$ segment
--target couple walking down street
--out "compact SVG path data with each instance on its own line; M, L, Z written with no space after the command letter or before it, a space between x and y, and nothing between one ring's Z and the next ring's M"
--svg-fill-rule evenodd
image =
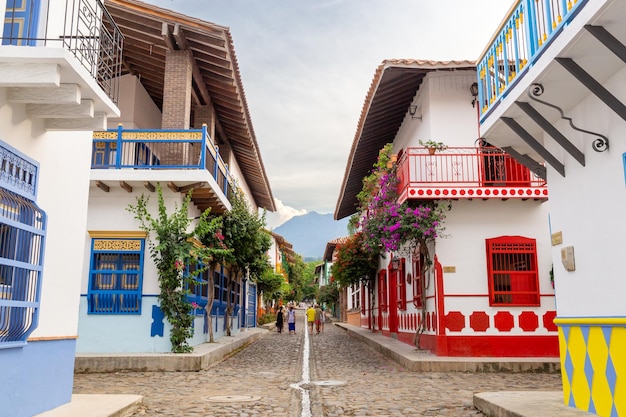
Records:
M287 321L288 328L289 334L295 334L295 324L296 320L294 307L290 304L286 312L284 311L283 306L280 306L277 312L276 324L277 332L281 334L283 329L285 320Z
M322 307L318 304L314 305L316 306L310 305L306 312L309 332L314 335L314 328L316 334L322 333L324 329L325 317L325 313Z

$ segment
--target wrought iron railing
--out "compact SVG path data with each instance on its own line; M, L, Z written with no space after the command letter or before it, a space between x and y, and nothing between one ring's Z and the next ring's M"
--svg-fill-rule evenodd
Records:
M447 187L462 187L466 189L478 189L492 187L514 187L516 195L523 188L524 195L519 197L528 197L525 193L530 188L546 188L546 182L499 148L492 147L464 148L447 148L446 150L430 154L428 149L422 147L406 148L398 163L397 171L399 180L398 189L401 195L408 187L417 187L423 189ZM492 193L481 192L480 195L492 195ZM433 197L439 194L424 194ZM542 189L541 196L545 197ZM438 197L445 198L444 194ZM454 197L448 194L448 198Z
M576 14L588 0L518 0L484 52L478 61L477 69L478 75L478 99L482 120L492 107L498 102L508 89L534 62L541 54L542 50L556 37L561 30Z
M120 125L119 129L93 133L92 169L121 169L125 168L142 169L200 169L208 171L217 183L220 189L229 201L234 195L236 183L230 174L228 166L223 160L219 153L219 148L213 143L208 134L206 126L199 130L125 130Z
M80 63L98 83L105 93L117 104L119 93L119 81L122 65L123 35L106 9L101 0L66 0L64 16L59 16L60 12L51 5L49 0L44 4L39 0L24 0L20 7L7 7L1 45L32 46L59 46L71 52Z

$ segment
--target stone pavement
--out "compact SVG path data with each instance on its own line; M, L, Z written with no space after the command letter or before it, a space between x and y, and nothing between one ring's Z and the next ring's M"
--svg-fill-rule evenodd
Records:
M384 347L377 342L379 335L343 324L337 326L327 323L324 334L310 335L310 368L311 382L300 386L310 393L312 417L365 416L395 416L472 417L485 416L510 417L570 417L591 415L563 406L560 374L553 372L494 372L496 368L505 369L512 363L523 364L524 361L505 361L483 367L477 372L435 370L443 360L437 360L395 340L383 337ZM84 403L93 397L90 405L91 413L72 410L73 400L61 414L57 410L42 414L38 417L178 416L191 417L224 416L253 417L288 417L301 415L300 392L291 385L300 381L302 374L303 329L299 321L297 336L261 330L263 337L243 349L232 350L235 354L220 362L216 361L196 372L122 372L75 374L75 397ZM119 414L96 414L102 407L110 404L121 395L143 397L143 402L137 402L137 397L125 397L133 406ZM416 354L435 371L416 372L400 362L411 363L415 358ZM455 361L464 365L475 364L473 360ZM389 358L390 351L395 353L394 361ZM515 392L503 394L504 389ZM554 369L550 363L546 369Z

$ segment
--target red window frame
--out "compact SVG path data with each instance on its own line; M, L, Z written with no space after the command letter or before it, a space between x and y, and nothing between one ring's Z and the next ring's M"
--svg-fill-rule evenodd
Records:
M401 258L398 271L396 272L397 282L397 304L399 310L406 310L407 301L406 288L406 258Z
M366 311L365 306L365 295L366 289L369 294L369 288L361 284L358 285L361 285L361 290L360 294L361 298L361 314L364 315Z
M540 298L537 261L536 240L519 236L502 236L491 239L486 239L486 248L489 289L489 301L491 306L540 306Z
M422 266L424 261L424 255L420 253L415 258L413 264L413 271L414 275L412 284L413 286L413 303L415 307L420 308L422 307L422 297L424 273L422 270Z
M384 268L383 270L379 271L378 280L378 298L379 304L381 311L386 312L388 307L388 302L387 279L387 272Z

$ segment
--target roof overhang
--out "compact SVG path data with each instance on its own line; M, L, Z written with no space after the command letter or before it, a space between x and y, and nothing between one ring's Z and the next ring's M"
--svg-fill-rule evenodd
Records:
M358 200L357 195L362 189L362 179L368 175L376 162L379 151L385 144L393 142L414 97L427 74L434 71L442 71L475 69L475 61L436 61L408 60L386 60L377 68L363 107L354 140L350 152L334 216L335 220L341 219L351 215L357 211Z
M124 36L123 63L123 74L133 74L138 78L156 105L162 110L166 51L171 50L190 50L193 59L192 105L212 105L216 112L217 130L231 148L257 206L275 212L274 200L251 121L230 32L228 28L134 0L104 0L105 6Z

